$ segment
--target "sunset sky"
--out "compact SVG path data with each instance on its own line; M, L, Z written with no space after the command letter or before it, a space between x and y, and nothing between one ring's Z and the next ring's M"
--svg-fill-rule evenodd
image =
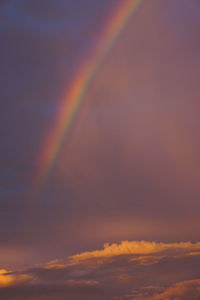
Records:
M1 104L0 115L1 129L0 166L0 300L188 300L200 299L200 151L199 129L200 125L200 0L0 0L0 96Z

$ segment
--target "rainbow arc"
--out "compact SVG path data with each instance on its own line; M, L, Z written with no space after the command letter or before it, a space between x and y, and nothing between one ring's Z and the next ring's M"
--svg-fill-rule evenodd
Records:
M67 91L58 113L53 124L50 129L49 133L44 142L39 157L38 168L35 180L35 184L38 188L44 184L48 177L48 175L54 165L60 149L62 147L63 141L67 134L69 134L72 124L75 119L81 105L84 99L91 82L94 78L104 60L114 44L126 26L128 22L137 10L142 1L143 0L120 0L119 4L111 15L108 21L105 25L99 38L99 42L97 44L93 53L88 60L84 61L77 71Z

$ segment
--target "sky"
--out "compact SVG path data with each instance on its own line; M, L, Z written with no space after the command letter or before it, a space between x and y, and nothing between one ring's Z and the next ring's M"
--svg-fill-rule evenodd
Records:
M200 296L200 272L198 267L200 260L199 228L200 194L199 180L200 176L199 140L200 48L199 30L200 26L200 2L196 0L142 0L134 10L91 77L70 125L64 133L53 162L43 178L39 176L44 151L51 151L56 142L48 144L48 137L52 136L65 103L69 103L68 94L72 85L77 86L76 77L81 79L83 66L99 60L98 45L104 43L105 33L117 11L121 11L124 3L137 0L0 0L0 123L1 133L0 166L0 300L61 300L65 299L80 300L89 299L114 300L198 300Z

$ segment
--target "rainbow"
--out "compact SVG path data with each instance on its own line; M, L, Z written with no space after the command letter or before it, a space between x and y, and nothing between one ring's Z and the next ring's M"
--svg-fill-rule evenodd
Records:
M49 132L49 133L45 140L39 157L37 174L35 184L38 186L43 185L51 169L54 165L65 136L69 133L71 127L85 96L88 89L97 72L105 58L120 35L130 19L143 0L120 0L119 4L109 19L108 23L105 26L99 38L99 41L89 59L84 61L82 65L79 68L69 87L63 102L62 103L53 125Z

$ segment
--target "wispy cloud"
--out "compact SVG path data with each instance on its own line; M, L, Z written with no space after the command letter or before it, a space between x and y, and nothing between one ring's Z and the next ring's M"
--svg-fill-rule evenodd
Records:
M191 280L179 282L167 288L153 287L148 287L144 289L140 292L138 296L134 293L133 294L129 294L119 297L119 300L172 300L188 300L188 299L192 300L196 300L200 299L200 279L194 279L196 280Z

